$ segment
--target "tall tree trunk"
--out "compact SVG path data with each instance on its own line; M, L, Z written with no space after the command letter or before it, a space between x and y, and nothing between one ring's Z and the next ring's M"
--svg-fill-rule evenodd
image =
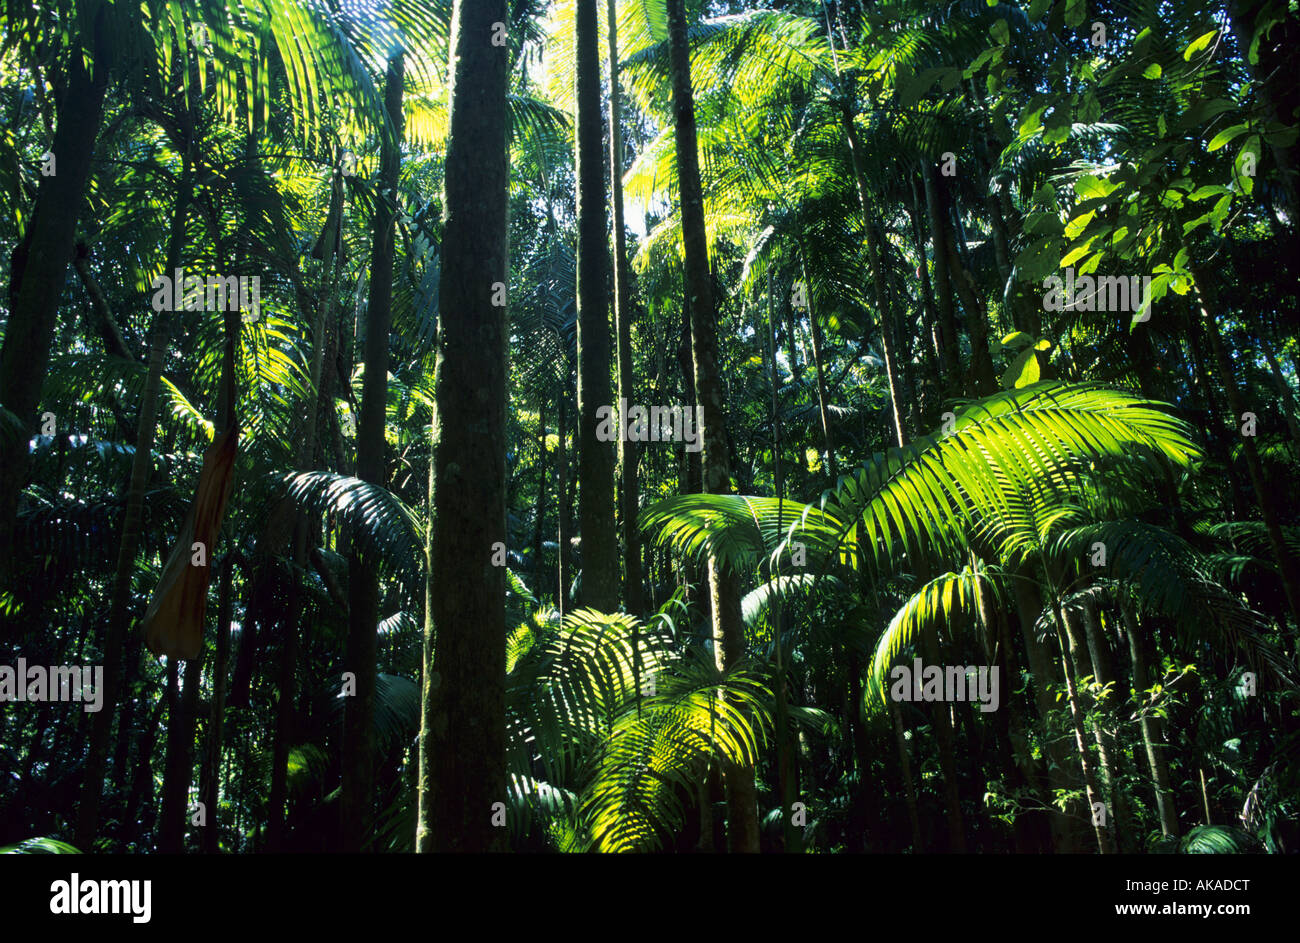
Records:
M828 476L833 486L839 476L835 455L828 409L828 396L825 378L822 335L821 328L809 298L808 310L815 374L818 409L824 449L826 454ZM807 287L807 272L804 268L805 288Z
M385 109L394 129L392 137L385 137L381 148L380 169L381 194L376 201L365 344L365 363L361 407L357 438L357 477L382 487L386 485L386 415L397 193L403 131L404 55L394 50L388 61L385 92ZM344 667L355 676L355 695L345 698L342 742L341 841L343 851L362 851L369 831L373 798L373 729L379 589L377 561L363 557L354 550L349 557L349 625Z
M167 741L162 800L159 821L157 851L168 855L183 852L185 827L188 822L188 797L193 771L194 739L203 652L197 657L186 661L183 676L184 690L178 694L172 688L170 683L177 675L176 662L169 663L169 693L172 697L169 709Z
M1102 787L1110 804L1116 848L1122 853L1129 837L1133 834L1128 806L1120 783L1122 751L1114 733L1121 721L1116 712L1114 696L1100 703L1094 698L1089 699L1098 718L1093 725L1094 737L1097 743ZM1116 681L1107 639L1100 624L1100 616L1095 601L1085 600L1078 619L1085 633L1087 649L1095 681L1103 687Z
M506 830L492 825L496 804L508 801L505 752L505 570L492 564L492 544L506 540L505 450L508 363L506 309L493 304L493 283L506 284L509 270L508 205L507 79L512 49L490 42L495 24L507 21L505 0L455 0L451 46L450 132L445 165L445 219L435 391L437 412L432 440L433 482L428 616L424 637L424 678L416 846L418 851L502 851Z
M184 850L184 836L190 808L189 793L194 767L194 752L203 659L207 647L201 645L197 655L187 661L184 673L184 692L182 698L173 700L169 709L169 723L163 797L160 815L158 850L164 853L178 853ZM222 358L222 372L218 393L216 436L217 440L231 430L235 421L236 384L235 369L235 352L239 345L240 313L237 309L224 312L224 340ZM224 621L227 647L230 610L228 556L223 564L222 595L217 618ZM214 681L224 670L224 651L220 651L221 659L214 667ZM206 807L201 820L205 833L216 824L207 822ZM218 244L217 261L224 267L223 258ZM211 814L217 814L214 802Z
M90 849L98 827L99 809L111 729L123 683L123 671L131 668L123 659L131 598L131 589L141 534L144 495L151 469L164 359L169 345L172 312L158 311L153 321L148 366L141 397L140 415L113 582L103 649L104 667L104 699L102 709L95 714L85 767L74 844L81 849ZM178 184L164 272L169 276L180 266L186 221L193 197L193 134L187 127L181 175Z
M93 26L94 72L87 72L79 45L75 44L67 58L66 83L57 102L58 121L51 149L56 161L55 174L42 176L24 237L11 256L8 318L0 360L0 407L9 410L21 424L21 431L12 436L0 435L0 571L14 564L11 544L18 497L25 483L28 466L28 431L33 428L49 362L59 303L65 284L67 266L73 255L76 227L88 183L96 138L100 127L110 67L111 41L105 19L109 11L101 5Z
M1041 598L1036 588L1024 578L1013 578L1013 592L1034 689L1035 704L1039 715L1047 763L1049 790L1057 794L1071 789L1072 785L1066 775L1069 764L1068 752L1060 739L1051 735L1051 716L1056 707L1048 686L1060 682L1059 672L1055 670L1045 643L1038 638L1035 625L1042 608ZM1077 851L1068 816L1053 808L1048 814L1054 849L1058 852Z
M893 319L888 302L885 280L886 275L874 231L874 214L867 180L863 154L852 111L846 101L841 114L841 121L848 141L864 228L864 237L880 324L881 338L891 402L890 408L897 444L901 447L906 440L899 386L899 368L894 347Z
M548 436L546 420L546 401L544 396L539 406L538 428L537 493L535 508L533 546L533 558L535 570L535 581L539 593L543 574L542 566L543 526L546 508L546 493L549 482L549 475L547 465L547 442Z
M782 633L784 628L781 595L777 594L772 600L771 623L775 644L777 768L784 850L790 852L802 852L801 834L793 822L793 804L796 790L793 779L786 679ZM776 357L775 326L773 315L772 279L769 271L767 283L767 332L770 391L769 418L771 424L774 490L778 500L777 530L783 531L783 500L784 485L781 455L780 415L778 409L779 373ZM778 559L773 575L778 581L781 574Z
M707 254L707 246L684 0L668 0L668 24L685 266L686 302L689 306L696 401L702 410L702 460L703 492L721 495L730 491L730 471L725 439L725 407L718 361L715 310ZM714 646L719 668L728 668L744 658L744 636L738 575L714 555L708 561ZM729 848L736 852L758 852L759 844L757 798L753 765L728 765L724 772L727 788Z
M232 609L232 581L233 559L228 552L222 562L218 598L215 658L212 671L213 689L205 748L201 762L199 799L202 809L200 848L204 853L215 854L219 849L219 779L221 764L227 666L229 653ZM217 438L226 433L236 421L235 411L236 393L235 357L239 344L240 312L227 310L224 320L226 342L223 358L223 373L219 393ZM193 744L193 725L197 720L197 710L191 710L190 731L187 747ZM195 697L197 701L199 676L197 664L201 659L195 659Z
M561 389L558 406L558 426L559 444L557 450L557 538L559 545L557 549L557 578L558 584L557 607L562 618L569 611L568 593L572 580L571 542L572 538L570 517L571 511L568 484L568 470L569 460L567 446L568 427L567 422L567 389Z
M1084 786L1093 830L1102 854L1115 853L1112 824L1109 820L1110 806L1106 806L1105 812L1098 811L1098 805L1103 803L1103 798L1087 744L1083 705L1078 690L1082 660L1085 654L1077 642L1078 632L1071 630L1072 613L1054 605L1053 614L1062 651L1062 666L1066 682L1066 694L1078 757L1083 772Z
M995 607L994 600L982 579L974 584L976 601L982 630L981 636L990 670L1001 672L1003 687L1008 693L1003 702L1003 708L993 712L992 722L996 731L997 748L996 759L988 757L988 772L990 780L1001 776L1006 778L1013 792L1026 788L1042 805L1046 804L1025 735L1026 727L1018 698L1013 693L1020 674L1003 614ZM1044 839L1047 833L1047 819L1032 812L1017 816L1014 828L1015 850L1019 853L1032 853L1043 845L1038 841L1040 829ZM971 553L971 565L978 566L978 555Z
M927 163L922 168L923 184L932 245L936 299L939 315L937 326L939 355L944 369L945 382L952 385L961 375L957 322L955 318L952 277L949 266L949 257L943 235L944 230L941 204L935 181L935 168Z
M619 558L615 511L615 442L600 440L597 410L613 406L610 381L611 346L606 279L608 260L603 169L599 40L597 0L576 0L576 158L578 237L577 260L577 307L579 484L579 529L582 547L581 605L609 612L617 610L619 593ZM615 410L616 428L626 419Z
M1169 765L1162 739L1162 718L1147 709L1142 702L1143 694L1153 685L1148 670L1146 653L1135 618L1128 604L1122 601L1120 605L1120 613L1129 644L1133 685L1138 703L1138 714L1148 765L1151 772L1157 807L1163 835L1168 838L1179 834L1179 826Z
M965 854L966 849L964 818L962 814L957 776L955 743L949 703L942 700L929 705L936 740L939 750L940 767L945 803L945 815L948 827L949 852ZM928 662L934 665L942 665L939 647L932 633L925 633L922 639L922 649Z
M227 676L231 635L233 558L228 553L223 562L220 576L215 655L213 667L213 691L201 777L200 799L206 812L207 819L201 835L201 849L206 854L217 854L220 849L220 775L222 764L224 719Z
M949 257L949 271L966 316L967 331L971 346L970 372L972 392L977 396L987 396L997 389L989 347L987 314L967 264L962 261L963 254L967 254L964 234L957 233L960 218L956 206L944 207L951 210L952 226L944 225L944 237ZM947 222L950 214L945 214L942 221Z
M1242 444L1248 472L1256 497L1274 559L1278 567L1284 591L1297 632L1300 632L1300 565L1286 547L1281 528L1275 493L1267 487L1254 435L1242 435ZM1217 318L1209 309L1204 297L1211 284L1203 270L1194 269L1196 285L1197 304L1209 335L1212 352L1227 396L1233 426L1242 423L1246 410L1232 365L1223 341Z
M616 0L607 0L608 46L610 64L610 166L614 243L614 309L617 343L618 396L619 404L634 402L636 393L631 333L630 275L627 258L622 177L621 93L619 75ZM624 560L623 599L627 612L640 613L643 608L640 538L637 523L639 498L638 443L626 441L620 434L618 441L618 460Z
M920 280L921 318L923 338L922 345L925 381L921 386L923 402L917 402L915 417L918 429L924 425L924 417L929 414L928 410L938 401L939 391L950 378L944 378L940 363L940 348L935 299L929 272L929 266L925 250L926 242L921 204L915 175L910 175L911 201L909 207L909 214L918 262L917 272Z
M335 169L329 218L319 243L322 275L321 296L315 305L313 321L313 348L310 375L311 382L305 420L305 435L298 453L298 467L305 471L315 467L321 424L333 402L332 379L336 372L334 364L337 342L335 295L341 267L340 238L339 232L344 224L344 214L341 173ZM303 588L295 582L292 588L292 616L284 624L276 688L278 697L274 729L267 837L267 849L272 852L281 851L286 837L285 805L288 793L287 770L297 696L296 672L303 599ZM295 579L306 563L313 526L306 514L299 514L294 526L292 557L294 569L290 579Z
M1297 419L1295 402L1290 386L1286 380L1277 357L1270 343L1261 343L1261 350L1269 366L1280 400L1280 406L1290 434L1296 457L1300 459L1300 423Z

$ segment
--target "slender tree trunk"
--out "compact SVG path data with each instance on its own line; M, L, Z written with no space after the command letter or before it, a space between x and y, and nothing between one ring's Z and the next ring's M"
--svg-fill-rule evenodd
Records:
M953 286L949 268L949 258L942 234L944 230L942 219L941 205L934 178L935 169L927 163L923 167L922 174L932 247L936 299L939 315L937 326L938 347L946 383L951 384L961 375L958 334L953 297Z
M1067 611L1054 609L1053 613L1062 650L1062 666L1066 682L1067 699L1079 761L1082 768L1085 790L1093 829L1101 854L1115 853L1113 826L1109 820L1109 805L1104 813L1099 813L1098 807L1103 800L1086 742L1083 707L1078 690L1079 670L1076 666L1081 662L1082 654L1067 623L1071 616Z
M1049 789L1054 793L1070 790L1071 785L1066 776L1069 765L1068 753L1063 742L1052 735L1051 720L1056 706L1048 686L1060 682L1059 673L1053 669L1052 660L1043 641L1039 640L1034 626L1043 606L1039 592L1022 578L1012 579L1013 592L1034 688L1034 696L1044 740L1044 749L1047 759ZM1049 813L1053 846L1057 852L1071 852L1076 850L1067 815L1053 808Z
M216 637L216 648L213 669L213 693L201 777L200 800L205 808L207 819L201 835L201 848L205 854L217 854L220 850L220 774L222 765L224 720L227 674L231 635L233 558L228 554L223 561L220 579Z
M376 202L365 343L365 366L357 442L357 477L382 487L387 484L386 439L385 435L397 193L403 131L404 55L394 50L388 61L385 94L386 111L394 128L393 136L384 140L381 150L380 180L382 191ZM379 582L376 560L364 558L354 550L349 556L349 626L344 666L355 677L355 694L345 698L342 744L341 841L343 851L361 852L369 834L373 803L373 726L376 673Z
M836 482L838 475L828 409L828 400L823 353L822 332L809 298L808 312L812 345L819 416L824 449L827 457L827 472L832 485ZM807 285L807 273L804 269L805 285Z
M793 808L795 785L793 780L785 665L782 634L784 629L781 595L777 594L772 600L771 623L775 641L776 727L778 783L781 802L781 814L784 851L789 852L802 852L802 835L793 822ZM780 418L778 408L779 374L776 360L775 327L773 316L772 280L769 273L767 288L767 332L770 390L769 417L772 429L772 445L774 488L778 501L777 532L783 531L783 496L784 486L781 456ZM772 576L779 581L781 574L778 560Z
M1098 719L1093 724L1094 737L1097 743L1102 787L1111 806L1116 848L1121 852L1125 851L1125 844L1131 833L1132 822L1120 781L1120 764L1123 754L1114 732L1120 721L1115 710L1115 700L1113 696L1099 704L1096 699L1090 698ZM1095 602L1086 599L1077 620L1081 623L1085 634L1087 649L1095 681L1103 687L1116 681L1108 644L1099 621L1100 617Z
M578 354L579 526L582 548L581 606L609 612L617 610L619 591L619 558L615 511L615 475L616 451L613 439L602 441L597 410L618 405L612 403L610 379L611 348L606 279L608 262L602 146L601 89L597 0L576 0L576 158L578 234L577 265L577 346ZM626 418L615 411L616 432Z
M918 428L924 425L924 418L938 401L939 392L951 378L944 377L941 366L940 347L935 298L930 277L928 260L926 255L923 217L916 179L913 174L910 179L911 199L909 213L918 262L917 272L920 280L921 320L923 338L921 342L925 381L920 388L923 399L916 404L916 423Z
M89 179L95 143L101 123L110 67L111 43L105 19L109 10L101 5L93 27L94 73L87 73L79 44L74 44L67 58L66 83L57 102L58 122L50 151L56 160L54 175L42 176L24 238L12 253L8 319L0 359L0 406L14 414L23 430L12 436L0 434L0 571L13 565L12 540L18 497L25 483L28 466L28 432L34 425L48 367L59 302L65 285L67 266L73 255L76 227Z
M845 684L836 688L842 690L842 710L847 720L844 745L845 769L854 768L857 772L857 781L849 796L848 835L847 847L852 851L869 852L870 791L868 777L871 752L869 738L862 712L863 694L861 681L864 669L860 655L850 646L843 647ZM911 779L909 774L905 774L905 785L910 787ZM915 799L914 792L908 791L909 798Z
M887 382L891 400L891 413L897 444L901 447L906 440L906 436L899 393L899 370L894 345L893 319L889 307L883 266L874 231L874 216L861 145L851 109L846 102L841 115L841 121L848 141L864 228L864 237L878 311Z
M964 818L961 811L960 794L958 786L954 734L948 701L940 701L929 705L939 754L945 804L945 814L948 827L949 851L955 853L966 853ZM923 638L923 650L930 664L938 665L942 664L938 646L932 635L926 634Z
M1020 672L1004 615L997 608L983 581L975 582L975 592L988 662L992 670L1001 672L1002 690L1007 691L1002 708L993 712L993 722L996 726L998 745L997 763L989 770L990 778L1005 775L1013 791L1026 787L1041 804L1046 804L1038 774L1027 741L1025 720L1019 700L1013 693L1020 677ZM1045 816L1031 812L1017 817L1014 835L1017 853L1037 851L1048 837L1048 822ZM978 563L978 556L971 553L972 566Z
M1248 471L1275 561L1278 567L1290 611L1298 631L1300 631L1300 565L1285 546L1275 494L1267 486L1254 435L1242 435L1242 445ZM1246 409L1231 362L1223 342L1217 318L1207 307L1204 296L1211 283L1202 270L1194 270L1198 306L1210 339L1211 347L1232 414L1231 421L1234 425L1242 423Z
M703 491L714 495L730 492L730 471L725 439L725 405L718 361L715 310L707 258L707 247L684 0L668 0L668 21L680 197L685 258L685 288L689 307L696 401L702 410ZM744 657L744 634L740 608L739 577L714 555L708 561L714 646L720 669L730 668ZM758 852L759 844L757 798L753 765L729 765L724 771L727 787L729 848L735 852Z
M1135 618L1127 603L1121 602L1120 612L1128 640L1135 696L1138 700L1138 714L1148 765L1151 771L1157 807L1163 835L1167 837L1178 836L1179 827L1169 766L1162 740L1162 719L1145 708L1142 701L1144 692L1152 686L1144 647Z
M493 304L494 283L506 284L509 270L508 209L507 77L512 55L511 48L490 43L495 24L507 21L505 0L455 0L451 46L450 132L445 165L445 220L435 392L437 413L432 444L434 476L431 512L429 605L424 638L424 678L416 846L418 851L502 851L506 832L492 821L508 800L505 755L505 571L492 563L493 544L506 539L505 449L508 364L506 310Z
M608 46L610 64L610 166L614 243L614 308L617 342L618 396L620 404L634 402L636 393L631 331L632 309L624 217L624 201L622 181L621 89L619 75L616 0L607 0ZM641 612L643 608L640 538L637 523L639 496L638 442L627 442L624 436L618 436L618 456L624 560L623 598L626 610L633 613Z
M132 668L123 659L128 624L132 582L141 535L144 493L152 467L152 455L163 367L170 336L171 313L163 309L154 317L147 372L141 397L140 414L111 596L104 645L104 699L102 708L95 715L86 762L74 844L81 849L90 849L98 828L99 810L111 728L123 685L123 672ZM165 270L170 276L180 265L185 236L185 226L193 195L193 135L188 133L173 214Z
M912 852L919 852L923 850L923 841L919 818L919 809L912 765L901 712L892 698L889 702L890 719L900 760L900 769L912 838Z
M557 605L562 618L569 609L568 591L572 581L571 547L572 535L570 518L571 510L568 485L567 414L567 390L561 390L558 407L559 445L557 451L557 539L559 544L557 555L557 578L558 582Z
M198 657L186 661L183 677L184 689L179 694L170 688L177 672L176 662L169 663L169 691L172 697L169 713L164 779L157 845L157 851L166 854L177 854L183 852L185 828L188 822L188 798L193 772L193 752L199 688L201 679L202 650Z
M954 226L944 226L943 232L949 258L949 271L966 316L966 323L972 351L970 364L971 384L974 394L978 396L990 395L997 387L993 371L989 347L987 314L968 268L962 261L962 252L958 251ZM965 239L961 236L961 248L965 250ZM954 205L952 218L957 219Z
M542 565L543 525L546 508L546 491L550 480L547 465L547 445L546 402L544 397L539 406L538 435L538 475L533 544L533 555L538 591L540 592L541 580L543 573Z
M1281 403L1281 408L1290 433L1296 456L1300 459L1300 424L1297 420L1295 403L1292 391L1282 372L1280 364L1272 347L1267 343L1261 343L1262 352L1269 366Z

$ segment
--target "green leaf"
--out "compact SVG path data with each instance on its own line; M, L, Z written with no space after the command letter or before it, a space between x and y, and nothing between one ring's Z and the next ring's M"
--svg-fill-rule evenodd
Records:
M1236 138L1249 130L1248 126L1244 124L1237 124L1221 131L1210 141L1207 150L1211 152L1217 151Z
M1038 353L1034 348L1030 347L1021 352L1004 373L1001 379L1003 389L1017 389L1037 382L1040 378L1040 366L1038 360Z
M1159 79L1163 73L1161 66L1157 63L1152 63L1145 68L1142 74L1143 77L1149 79Z
M1189 201L1196 202L1214 196L1225 194L1230 192L1228 188L1221 185L1205 185L1190 193L1187 198Z
M1219 34L1219 30L1215 29L1200 36L1187 46L1183 54L1184 61L1189 61L1197 53L1202 50L1207 48L1210 44Z
M1078 178L1075 182L1074 189L1077 196L1081 199L1098 199L1107 197L1120 185L1106 181L1094 176L1089 175Z
M1061 260L1059 265L1063 268L1071 266L1082 257L1089 253L1091 244L1093 240L1092 238L1070 250Z
M1090 211L1082 215L1071 219L1065 228L1064 233L1067 238L1072 239L1078 238L1089 225L1096 215L1096 211Z

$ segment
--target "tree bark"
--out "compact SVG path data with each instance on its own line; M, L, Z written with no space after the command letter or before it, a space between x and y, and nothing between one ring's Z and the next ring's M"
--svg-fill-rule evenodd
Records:
M613 407L610 382L611 348L606 279L608 262L602 146L601 81L596 0L576 0L576 157L578 236L577 261L577 350L578 354L579 524L582 546L580 605L608 612L617 610L619 591L619 558L615 511L615 477L616 449L613 441L600 441L597 410ZM626 419L615 411L618 424Z
M557 549L557 607L562 618L569 610L569 588L572 581L571 544L572 538L570 517L571 507L568 488L567 409L568 388L562 388L558 398L558 429L559 443L557 449L557 540L559 545Z
M1282 532L1275 494L1266 483L1254 436L1242 435L1242 442L1248 473L1256 498L1293 620L1300 633L1300 565L1287 549ZM1228 400L1232 424L1241 423L1246 410L1231 362L1223 342L1216 315L1212 314L1206 305L1204 294L1211 283L1203 270L1193 269L1196 282L1197 303L1208 333L1212 351Z
M618 397L620 404L634 402L636 391L631 333L632 309L625 229L622 173L621 94L619 75L616 0L607 0L608 46L610 64L610 167L614 244L614 312L617 340ZM624 563L623 601L627 612L640 613L643 606L640 536L637 524L639 495L638 443L626 441L622 435L618 441L618 460Z
M494 814L508 801L505 753L505 569L492 564L493 543L506 541L505 452L506 448L507 328L505 307L493 305L494 283L506 284L509 272L507 79L512 50L491 44L495 24L507 21L505 0L455 0L451 46L450 132L445 165L445 219L435 391L437 412L432 440L433 484L428 615L424 637L424 671L416 845L418 851L503 851L506 830L493 825Z
M128 626L132 581L141 535L144 493L150 476L164 361L169 344L172 312L158 311L153 321L148 366L142 394L135 447L130 476L104 642L104 702L92 725L74 841L77 848L90 849L97 830L103 779L112 724L123 683L125 638ZM180 266L187 218L193 196L193 135L187 128L182 169L178 184L164 272L171 273Z
M949 268L949 259L944 238L941 204L934 179L935 169L927 163L923 167L922 176L931 238L936 300L939 316L936 326L937 344L946 383L952 385L961 374L957 326L954 309L952 277Z
M391 137L385 136L381 149L379 194L375 209L365 345L365 367L357 440L357 478L382 487L387 484L386 439L387 382L391 320L397 191L403 132L404 55L394 50L388 61L385 92L385 109L394 129ZM342 743L341 842L344 852L363 851L370 828L373 803L373 726L376 673L379 584L377 560L364 558L354 550L349 557L349 584L348 636L344 662L345 670L355 675L355 695L345 698Z
M1135 618L1127 603L1121 602L1120 611L1129 645L1133 684L1145 751L1152 778L1156 802L1163 835L1167 837L1178 836L1179 826L1169 765L1162 739L1162 719L1148 710L1143 703L1143 694L1152 686L1145 650Z
M218 854L220 849L220 776L222 761L225 702L232 612L232 590L233 560L228 554L223 562L220 579L215 656L213 667L213 690L206 745L201 774L200 800L206 809L207 820L201 834L200 847L205 854Z
M185 828L188 821L188 796L192 778L195 725L197 718L198 691L201 679L202 655L201 651L199 656L185 662L183 692L176 692L169 682L170 702L162 800L159 821L157 851L166 854L177 854L183 852ZM170 682L174 681L177 671L176 662L171 662L168 669Z
M11 258L10 303L4 342L0 355L0 406L13 413L24 431L13 436L0 436L0 570L13 566L12 538L19 495L25 484L29 460L28 432L32 429L47 372L60 299L65 285L67 266L73 255L76 227L88 183L97 135L101 124L110 67L110 39L104 19L108 9L101 7L93 25L94 70L87 73L78 43L67 58L67 81L57 105L58 121L51 148L56 160L55 174L42 177L23 241L16 247Z
M721 494L730 492L730 470L725 438L725 407L718 360L714 302L708 258L684 0L668 0L668 23L680 199L685 257L685 287L690 316L695 395L702 412L702 472L704 493ZM729 668L744 658L744 634L741 614L739 577L714 555L708 561L714 652L720 669ZM729 850L735 852L758 852L759 846L757 798L753 765L728 764L724 771L727 788Z
M899 368L894 347L893 319L888 302L888 297L884 280L885 273L874 233L874 216L864 163L864 158L852 111L846 102L843 108L841 119L849 146L857 192L863 220L865 242L877 306L886 371L886 378L891 400L890 408L897 444L900 448L906 440L906 436L899 393Z

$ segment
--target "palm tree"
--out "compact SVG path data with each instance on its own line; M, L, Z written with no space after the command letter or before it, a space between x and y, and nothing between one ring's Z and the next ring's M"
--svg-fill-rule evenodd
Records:
M506 22L505 0L455 0L451 46L450 129L445 167L444 230L430 484L429 561L418 784L418 851L486 851L503 849L504 835L492 826L493 803L506 801L505 736L505 568L492 565L496 545L506 540L505 499L506 317L493 298L508 279L507 202L509 184L507 86L509 46L493 45L494 25Z
M726 444L725 411L717 351L716 318L709 268L690 70L690 52L687 42L684 0L669 1L668 6L668 28L672 62L673 96L683 240L685 248L685 295L690 317L695 393L701 411L703 447L703 485L706 494L725 494L731 490L729 461ZM745 657L745 643L740 608L739 575L715 555L709 559L710 602L715 655L720 671L735 665ZM725 768L728 800L729 843L733 852L758 852L758 815L753 766L731 764Z
M365 375L357 443L357 477L383 487L387 479L386 432L396 206L403 123L404 54L399 48L389 56L384 106L393 134L384 138L374 220L365 351ZM379 581L376 567L355 553L349 558L349 633L344 665L356 676L355 691L345 703L344 746L344 773L341 803L343 847L350 851L361 851L368 825L372 775L370 733L373 723L376 664L376 634L379 615Z
M610 106L609 121L611 194L614 258L613 269L618 401L631 403L637 401L631 333L632 305L624 215L622 117L618 39L618 25L615 0L607 0L607 31L610 68ZM627 610L636 614L642 610L641 548L636 523L639 500L638 445L620 436L617 447L620 491L620 512L624 565L623 598Z
M582 545L581 605L611 611L617 608L619 592L617 536L615 513L615 444L600 440L597 409L612 406L610 381L611 347L607 302L608 245L606 235L606 213L601 134L600 65L596 0L577 0L574 28L576 32L576 144L577 208L579 233L577 259L579 499L579 529Z
M815 577L837 575L849 587L864 581L880 586L890 566L905 562L920 572L940 561L960 561L974 548L998 547L1010 574L1025 551L1042 545L1041 529L1060 520L1063 506L1088 461L1121 461L1138 450L1184 466L1198 454L1186 426L1153 405L1119 392L1041 384L973 402L963 410L949 434L922 437L904 449L881 454L841 480L817 507L790 502L782 509L779 499L721 495L680 496L657 503L642 515L642 527L658 531L657 539L689 553L722 555L738 572L752 571L765 554L789 567L792 540L803 542ZM879 642L869 692L882 693L882 673L901 646L911 602ZM967 605L975 607L977 576L949 574L936 581L947 589L924 589L913 600L949 599L961 587ZM1031 667L1045 723L1052 704L1045 685L1056 675L1031 645ZM1019 612L1029 645L1043 605L1025 602ZM773 586L799 589L804 581L797 575ZM1023 580L1012 575L1010 586L1021 587ZM787 514L792 526L779 523ZM1080 707L1073 692L1072 709Z

